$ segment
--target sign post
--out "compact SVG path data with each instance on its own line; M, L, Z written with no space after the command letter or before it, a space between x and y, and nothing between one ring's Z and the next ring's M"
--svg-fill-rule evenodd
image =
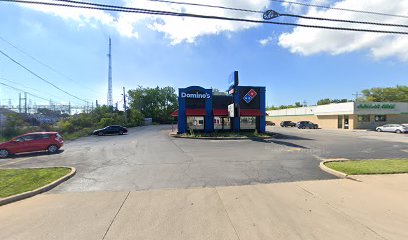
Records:
M229 116L233 120L231 121L232 125L232 129L235 131L239 131L240 127L239 115L240 111L240 107L239 100L237 100L239 95L238 86L239 84L238 71L234 71L229 75L228 82L228 93L232 95L233 99L233 104L232 104L228 106Z

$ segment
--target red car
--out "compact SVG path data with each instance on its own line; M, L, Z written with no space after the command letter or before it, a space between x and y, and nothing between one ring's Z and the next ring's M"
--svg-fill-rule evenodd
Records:
M27 152L46 151L50 153L55 153L62 147L64 142L62 137L59 133L55 132L37 132L33 133L29 133L16 137L9 141L0 144L0 158L4 158L11 154L23 153Z

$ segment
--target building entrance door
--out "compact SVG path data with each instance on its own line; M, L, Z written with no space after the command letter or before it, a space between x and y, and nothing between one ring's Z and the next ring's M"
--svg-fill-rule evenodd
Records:
M344 129L349 129L349 116L348 115L344 115Z
M343 127L343 117L344 116L340 115L338 117L338 129L342 129Z

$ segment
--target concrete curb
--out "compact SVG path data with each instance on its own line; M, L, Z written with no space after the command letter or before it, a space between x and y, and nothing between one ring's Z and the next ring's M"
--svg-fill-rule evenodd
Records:
M261 137L185 137L175 134L170 133L169 136L171 137L183 139L190 139L209 140L262 140L273 139L274 137L275 136Z
M351 161L348 159L343 158L339 159L330 159L324 160L320 162L319 166L322 170L339 178L349 179L352 180L357 181L361 181L356 178L344 173L330 168L326 166L325 167L325 163L332 162Z
M28 198L44 192L48 191L62 183L66 181L76 174L76 169L73 167L59 166L55 166L57 167L49 167L52 168L70 168L71 172L64 176L56 180L55 181L44 186L33 190L31 191L25 192L15 195L0 199L0 206ZM26 169L44 169L44 167L36 167L34 168L23 168ZM11 168L6 168L9 169L13 169Z

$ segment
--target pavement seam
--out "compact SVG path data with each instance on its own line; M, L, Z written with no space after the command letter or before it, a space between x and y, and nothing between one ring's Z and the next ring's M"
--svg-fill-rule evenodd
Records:
M218 197L220 200L222 204L222 206L225 212L232 227L233 228L236 235L238 239L239 240L240 240L239 234L238 233L235 227L227 210L225 206L224 202L221 197L218 191L218 188L216 187L214 188L216 192Z
M329 207L340 214L355 221L356 222L376 235L380 238L385 240L389 240L383 236L375 231L375 230L363 223L357 219L346 213L339 208L331 204L323 198L320 196L310 191L303 187L298 184L296 184L297 187L310 194L314 197L320 200Z
M130 194L130 191L129 191L126 196L119 208L117 212L113 218L104 234L102 240L104 240L106 238L107 234L109 231L113 223L116 219L116 218L121 210L124 204L128 198Z

